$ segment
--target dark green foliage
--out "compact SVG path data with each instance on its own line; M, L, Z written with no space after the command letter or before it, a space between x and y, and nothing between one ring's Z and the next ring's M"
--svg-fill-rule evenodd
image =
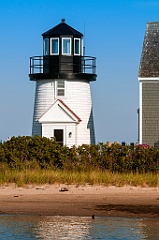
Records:
M4 168L20 170L31 169L60 169L72 171L74 170L83 171L98 170L123 173L136 172L142 173L149 172L157 173L159 169L159 150L152 147L146 147L139 145L134 146L133 144L129 145L121 144L113 144L109 147L108 144L100 143L96 145L84 145L77 147L72 145L72 148L64 147L60 146L55 140L37 136L33 137L28 137L24 136L22 137L12 137L11 140L4 142L5 143L0 142L0 171L2 172Z

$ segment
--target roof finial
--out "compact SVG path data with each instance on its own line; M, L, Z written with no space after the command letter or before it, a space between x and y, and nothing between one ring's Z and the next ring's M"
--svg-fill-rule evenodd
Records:
M62 18L61 21L63 23L65 23L65 18Z

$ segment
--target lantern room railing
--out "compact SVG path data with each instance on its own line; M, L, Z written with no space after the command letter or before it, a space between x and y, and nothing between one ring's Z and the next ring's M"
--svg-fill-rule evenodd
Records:
M96 74L96 58L91 56L83 56L79 57L80 61L76 62L69 61L65 62L64 61L52 62L50 56L32 56L34 57L30 57L30 74L46 73L50 73L50 71L56 72L81 73ZM51 66L50 64L51 62Z

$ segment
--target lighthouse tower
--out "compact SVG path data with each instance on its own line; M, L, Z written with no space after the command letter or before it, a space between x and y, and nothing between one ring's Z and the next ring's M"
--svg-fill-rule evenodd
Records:
M83 56L83 35L79 32L67 24L63 18L61 23L46 32L42 34L43 40L43 56L34 56L30 58L30 72L29 76L31 81L35 81L36 83L35 99L33 121L32 136L37 135L50 138L55 137L60 144L70 147L74 145L91 144L95 144L94 122L93 117L90 82L96 80L96 58L89 56Z

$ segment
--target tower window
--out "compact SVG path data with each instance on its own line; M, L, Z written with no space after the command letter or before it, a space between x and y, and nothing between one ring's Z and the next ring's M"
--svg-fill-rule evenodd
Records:
M57 96L65 96L65 82L63 81L57 81Z
M80 55L80 39L75 38L74 41L74 55Z
M43 55L49 55L49 42L47 38L43 40Z
M59 53L59 39L57 38L51 38L50 41L51 55L58 55Z
M71 38L63 38L62 41L62 54L65 55L71 55Z

